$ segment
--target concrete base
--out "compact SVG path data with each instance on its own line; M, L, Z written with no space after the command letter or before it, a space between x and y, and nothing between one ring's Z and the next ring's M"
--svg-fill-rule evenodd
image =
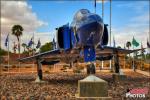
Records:
M112 74L113 81L118 82L122 81L126 81L126 77L127 79L126 75L124 75L120 74L122 75L118 74L114 73L116 74Z
M108 83L105 81L93 75L89 75L89 76L82 80L79 80L78 83L78 94L76 94L76 98L82 98L84 99L89 98L93 99L91 98L95 99L97 98L99 100L108 100L109 98L109 100L112 98L108 97Z
M112 100L112 98L110 97L79 97L79 94L77 94L75 95L76 99L76 100L80 99L78 100Z
M45 83L47 81L40 80L40 78L38 76L34 82L37 83Z

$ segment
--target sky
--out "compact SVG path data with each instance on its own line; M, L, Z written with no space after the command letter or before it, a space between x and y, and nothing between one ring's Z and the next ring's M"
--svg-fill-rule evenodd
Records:
M22 25L24 29L23 34L21 37L21 43L28 43L33 35L34 33L34 40L36 44L39 38L40 39L43 46L46 42L50 42L54 38L56 33L55 28L59 27L67 23L71 23L72 20L75 13L80 9L88 9L89 11L94 13L94 0L61 0L28 0L26 1L1 1L1 46L3 49L7 49L4 45L6 37L8 33L11 33L11 29L14 24L18 24ZM117 46L125 47L124 46L127 41L132 41L133 35L140 44L142 42L143 46L146 47L146 43L148 38L150 38L149 23L150 16L149 15L149 9L150 5L148 0L136 0L138 1L133 0L129 1L125 0L112 0L112 23L111 27L112 39L111 43L113 46L113 36L114 38ZM104 5L104 23L105 23L109 25L110 21L110 2L105 0ZM96 13L101 16L102 14L102 3L101 1L97 1L96 9ZM10 35L10 48L12 51L13 42L18 40L12 35ZM140 48L140 45L139 47L136 48Z

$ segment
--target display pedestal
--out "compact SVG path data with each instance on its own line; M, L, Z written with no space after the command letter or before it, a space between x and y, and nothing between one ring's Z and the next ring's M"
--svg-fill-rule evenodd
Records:
M116 73L112 75L113 81L116 82L125 81L127 77L125 76L127 75L119 74Z
M89 76L82 80L79 80L78 83L78 94L76 94L76 97L79 98L84 98L82 99L86 98L84 99L88 98L102 100L111 100L111 97L108 97L108 83L105 81L93 75L89 75Z
M38 76L34 82L37 83L45 83L47 81L40 80L40 78Z

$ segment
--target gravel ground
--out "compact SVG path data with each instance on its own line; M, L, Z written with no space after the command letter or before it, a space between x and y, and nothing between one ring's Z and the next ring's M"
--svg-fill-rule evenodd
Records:
M65 72L67 73L58 73L44 74L44 79L45 83L35 83L34 81L36 77L36 74L20 74L0 75L0 94L1 100L76 100L75 95L77 91L77 84L78 80L85 78L88 75L84 74L77 74L69 73ZM113 82L112 75L112 73L108 73L100 72L95 75L107 81L109 85L108 95L114 99L112 100L141 100L141 98L140 99L126 98L125 95L127 91L127 89L138 88L148 87L150 91L150 78L147 77L140 74L131 72L127 72L125 73L127 76L127 80L123 82ZM142 99L143 100L150 100L150 92L149 93L145 99Z

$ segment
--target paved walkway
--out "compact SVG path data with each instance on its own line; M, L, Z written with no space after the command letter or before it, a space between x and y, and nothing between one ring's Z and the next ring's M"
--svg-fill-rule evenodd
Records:
M137 72L150 77L150 72L140 71L142 70L136 70L136 72Z
M136 69L136 72L142 74L146 76L150 76L150 72L143 71ZM122 68L123 72L134 71L132 69L123 69Z

